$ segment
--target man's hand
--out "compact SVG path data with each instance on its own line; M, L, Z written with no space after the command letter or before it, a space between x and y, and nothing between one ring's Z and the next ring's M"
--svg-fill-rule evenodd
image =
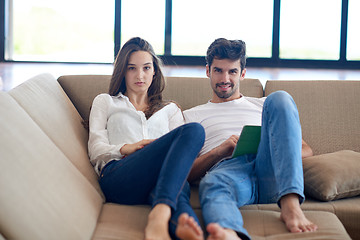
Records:
M232 153L239 139L239 135L233 135L230 137L217 147L202 155L196 159L195 160L193 166L191 170L188 178L189 182L195 181L199 179L205 175L206 171L207 171L214 165L221 160L226 157L231 156Z
M120 149L120 153L125 156L128 155L129 155L141 149L147 145L153 142L156 139L144 139L140 141L132 144L126 144Z
M230 137L220 145L214 149L215 154L220 158L218 159L222 159L231 155L233 152L239 139L239 135L233 135Z

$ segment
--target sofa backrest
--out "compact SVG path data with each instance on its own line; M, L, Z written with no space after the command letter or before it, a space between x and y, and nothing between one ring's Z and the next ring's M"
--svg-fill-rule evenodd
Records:
M93 99L99 94L108 92L108 87L110 83L111 75L68 75L66 76L61 76L58 81L65 91L79 112L83 119L88 119ZM197 105L206 103L212 97L212 92L208 78L197 78L175 77L166 77L166 86L163 94L164 99L176 101L182 108L184 110ZM258 79L244 79L240 85L240 90L245 96L259 97L263 97L263 87Z
M29 115L8 93L0 92L0 167L2 171L0 175L0 204L1 208L0 219L0 233L7 239L91 239L102 205L102 199L95 189L48 136ZM42 106L32 106L36 108Z
M283 81L275 80L266 82L265 89L266 96L275 91L280 90L285 90L293 97L297 105L299 111L300 119L302 126L304 140L311 146L316 155L345 149L360 152L360 100L359 96L360 90L360 81L335 81L331 80L327 81Z
M180 104L183 110L208 102L211 98L213 93L212 89L210 85L210 80L207 78L201 78L179 77L167 77L166 86L165 90L163 95L165 99L169 100L173 100ZM263 97L263 87L258 79L244 79L240 84L240 90L244 95L254 97Z
M49 74L42 74L32 78L8 92L41 128L66 156L89 181L97 190L102 197L103 195L98 182L98 177L89 161L87 149L88 136L88 132L82 124L82 119L77 111L59 84L53 76Z
M59 83L66 93L78 111L80 115L84 120L88 120L88 118L93 100L98 94L103 93L107 93L109 88L110 81L111 75L66 75L58 78Z

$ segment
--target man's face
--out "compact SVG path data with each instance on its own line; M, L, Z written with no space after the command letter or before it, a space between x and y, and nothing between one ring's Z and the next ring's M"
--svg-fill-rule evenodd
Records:
M211 86L213 90L213 96L211 102L217 103L222 102L230 101L235 99L240 98L241 95L239 91L240 80L244 80L246 69L241 72L240 59L235 61L227 59L214 59L210 69L208 65L206 67L206 73L209 78L211 82Z

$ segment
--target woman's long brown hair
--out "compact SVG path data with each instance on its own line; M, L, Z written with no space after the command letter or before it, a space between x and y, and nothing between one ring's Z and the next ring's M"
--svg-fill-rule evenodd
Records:
M169 103L162 100L162 93L165 87L165 82L163 74L161 70L162 64L161 60L157 57L154 51L152 46L146 40L136 37L127 41L123 46L119 52L115 60L114 64L114 68L109 88L109 94L114 97L120 93L125 94L126 90L126 86L125 77L127 69L128 62L130 57L133 52L140 51L146 51L152 56L154 69L155 73L153 77L152 83L148 90L148 97L149 105L145 112L144 111L146 118L150 118L154 113Z

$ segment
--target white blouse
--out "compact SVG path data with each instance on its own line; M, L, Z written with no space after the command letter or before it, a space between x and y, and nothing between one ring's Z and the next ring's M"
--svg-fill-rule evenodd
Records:
M97 174L100 174L102 168L111 160L120 160L123 156L120 152L121 147L127 144L131 144L146 139L154 139L158 138L179 126L184 124L184 120L182 112L178 106L174 103L170 103L155 113L147 120L143 111L137 111L127 96L120 93L116 96L111 96L108 94L101 94L96 97L93 102L89 118L89 136L88 147L90 160L94 167Z

